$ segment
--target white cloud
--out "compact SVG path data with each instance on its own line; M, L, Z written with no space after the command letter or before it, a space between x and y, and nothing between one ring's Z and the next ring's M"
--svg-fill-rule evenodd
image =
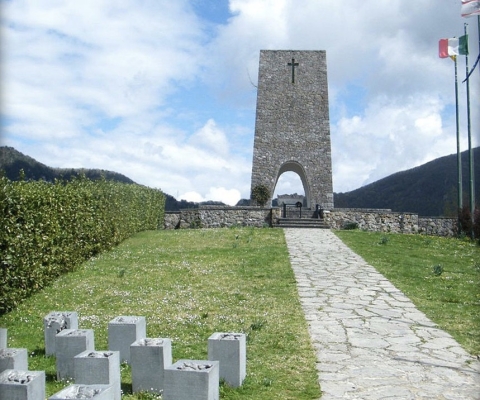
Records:
M465 20L460 17L458 0L443 2L441 8L436 0L382 2L371 0L303 0L300 7L297 0L229 0L230 16L215 24L220 19L201 14L216 8L194 0L166 0L124 1L90 0L74 2L11 0L2 4L2 144L10 145L48 165L59 167L92 167L118 171L143 184L159 188L174 196L185 194L203 200L220 200L231 203L236 197L249 197L259 50L264 49L321 49L327 51L334 188L337 192L351 190L390 174L456 151L455 133L453 62L437 58L437 47L439 38L461 36ZM480 96L479 73L474 73L470 87L474 146L480 145ZM466 148L465 83L460 85L462 149ZM298 192L298 177L285 175L279 181L278 191L291 189ZM470 23L472 60L478 52L476 24ZM459 79L464 75L464 63L459 58Z
M45 138L42 133L51 127L50 123L64 126L65 136L88 135L92 125L98 124L101 119L119 117L123 120L147 118L152 118L151 111L165 103L167 96L175 90L174 80L185 81L192 80L198 72L202 33L198 20L184 1L164 3L161 7L156 1L146 1L140 8L133 2L113 3L106 1L89 1L80 3L62 2L27 2L13 1L6 4L4 12L9 18L9 23L4 29L5 51L9 58L4 69L4 78L6 82L5 111L8 116L23 125L34 127ZM68 128L73 124L77 129ZM12 132L18 134L18 128Z
M195 192L191 191L193 192L188 192L180 195L178 198L180 200L185 200L191 202L199 203L204 201L207 200L203 198L199 193Z
M199 193L193 191L185 193L179 196L179 199L181 199L193 202L201 202L209 200L220 201L228 205L232 206L236 205L241 198L241 194L239 190L235 189L226 189L222 187L211 187L204 197Z
M293 172L289 171L281 175L278 180L273 197L275 198L278 195L289 194L293 194L295 193L304 195L305 192L299 175Z
M440 37L459 35L463 27L462 20L458 14L458 4L450 4L440 8L434 0L419 1L412 5L398 0L385 3L370 1L354 1L339 3L335 1L304 1L301 8L295 1L281 1L274 7L271 3L251 0L231 1L231 9L237 13L231 23L224 27L213 44L222 49L222 57L226 58L225 69L221 75L229 78L233 75L247 87L245 69L258 63L258 49L326 49L327 53L330 94L334 179L334 191L351 190L392 173L415 166L439 156L456 152L455 140L452 134L452 116L444 111L453 101L453 76L449 60L439 60L437 53L438 41ZM361 98L348 89L353 83L363 93ZM228 46L234 39L238 46Z
M228 154L229 146L227 138L224 132L218 128L214 120L210 118L205 125L193 135L190 139L190 144L196 147L200 147L208 151L210 150L217 154L224 156Z
M410 103L400 104L384 99L380 99L365 110L365 115L340 119L337 125L333 127L334 134L337 140L334 141L334 180L341 179L343 185L337 185L337 191L346 191L354 189L398 171L404 169L405 159L409 161L411 167L419 165L443 154L447 154L455 148L455 135L448 136L443 134L441 113L442 109L441 102L428 97L424 98L412 99Z

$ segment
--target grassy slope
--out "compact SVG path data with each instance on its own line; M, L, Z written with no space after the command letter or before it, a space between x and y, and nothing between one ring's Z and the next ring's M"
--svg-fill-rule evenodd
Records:
M335 233L352 249L360 255L407 295L421 311L454 337L470 354L480 354L480 246L468 240L446 238L417 235L386 234L355 231L339 231ZM434 273L434 268L439 265L443 271L439 276Z
M319 397L315 359L296 291L294 276L289 263L282 230L240 229L165 231L145 232L132 237L113 250L82 265L76 272L63 276L48 288L27 300L16 310L0 318L0 326L8 327L9 347L27 347L30 353L29 364L30 370L45 370L47 374L47 395L53 394L66 384L55 381L55 359L43 356L43 316L53 310L76 310L80 317L80 327L95 329L95 346L99 351L107 348L107 322L119 315L144 315L147 319L147 334L151 337L170 337L173 342L173 361L181 358L204 359L207 354L207 338L215 331L247 332L248 376L242 388L236 389L221 386L221 399L313 399ZM389 235L356 231L336 232L344 241L408 295L428 316L453 335L472 354L480 354L480 247L467 241L411 235ZM122 365L122 381L126 399L149 399L155 396L131 394L130 368ZM438 277L432 272L436 265L442 265L443 273Z
M9 347L27 347L30 353L29 369L47 371L47 395L51 395L66 385L55 381L55 362L53 357L44 358L43 317L51 311L78 311L81 328L95 329L95 349L100 350L108 349L107 326L109 321L118 315L144 315L147 320L147 336L152 337L168 337L172 339L174 361L181 359L205 359L207 355L207 339L214 332L243 332L248 334L247 349L247 378L240 389L221 386L221 399L314 399L320 396L315 365L315 357L299 301L282 230L244 228L240 229L162 231L144 232L129 239L113 250L82 265L76 272L63 276L45 290L28 299L16 310L0 318L0 326L8 327ZM131 395L130 367L122 365L122 385L128 399L146 399L154 396Z

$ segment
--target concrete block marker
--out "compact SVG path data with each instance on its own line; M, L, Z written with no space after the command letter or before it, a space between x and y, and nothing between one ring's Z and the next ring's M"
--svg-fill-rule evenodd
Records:
M164 390L162 400L219 400L219 361L193 360L180 360L165 369L164 378Z
M171 340L167 338L146 338L135 341L130 347L130 353L132 377L132 388L134 393L144 391L154 393L160 393L164 388L164 369L172 364L172 359Z
M62 312L54 311L47 314L44 318L44 328L45 350L45 355L49 356L55 354L55 336L60 332L65 329L78 329L78 315L76 312L64 311Z
M82 399L105 400L114 400L114 392L111 386L107 385L87 385L75 384L69 386L58 392L49 398L49 400L61 400Z
M74 357L74 380L76 384L84 384L88 385L97 384L103 384L112 386L115 400L121 400L121 381L119 351L92 351L88 350L79 354Z
M209 337L208 342L208 360L215 361L219 361L219 373L220 379L224 379L226 383L233 387L237 387L241 386L246 376L246 335L239 333L226 333L216 332Z
M7 348L7 329L5 328L0 328L0 349Z
M130 346L133 342L146 337L146 322L145 317L139 316L119 316L110 321L108 325L108 338L109 350L118 351L120 352L120 362L126 362L130 365Z
M28 370L28 353L27 349L23 348L5 348L0 350L0 372L4 371L8 369L21 370Z
M0 373L0 399L4 400L45 400L45 371L25 371L9 369Z
M87 350L94 351L94 331L90 329L80 330L82 329L65 329L56 335L56 340L55 344L56 352L56 358L57 380L63 380L71 378L74 378L74 357L79 354Z

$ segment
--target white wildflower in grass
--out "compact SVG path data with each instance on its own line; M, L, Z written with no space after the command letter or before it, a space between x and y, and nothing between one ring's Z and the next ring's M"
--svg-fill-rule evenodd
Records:
M78 320L79 318L79 324L80 326L84 326L89 325L87 326L95 327L99 325L100 323L100 317L96 315L79 315Z

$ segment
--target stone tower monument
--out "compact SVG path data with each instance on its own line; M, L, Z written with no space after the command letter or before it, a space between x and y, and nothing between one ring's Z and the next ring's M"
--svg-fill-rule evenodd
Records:
M328 96L326 51L279 51L261 50L260 55L256 118L252 171L251 190L261 183L270 189L270 197L272 197L279 178L284 172L292 171L298 174L303 184L308 208L314 208L317 204L326 209L333 209L333 196Z

